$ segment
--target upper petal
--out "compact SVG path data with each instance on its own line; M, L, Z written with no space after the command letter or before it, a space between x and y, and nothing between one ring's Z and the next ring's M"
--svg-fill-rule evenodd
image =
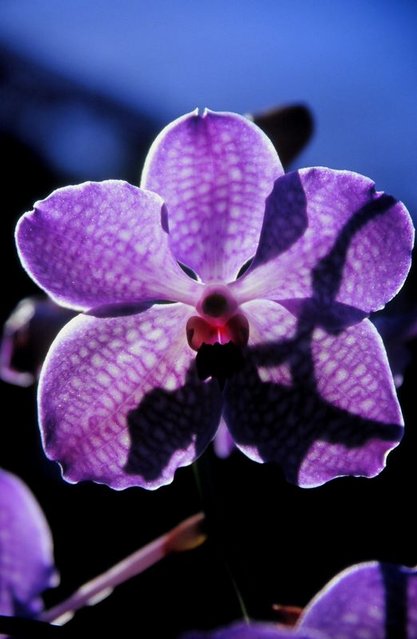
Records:
M370 179L355 173L324 168L312 168L291 173L278 179L268 200L259 246L251 268L231 287L240 300L262 297L278 300L312 297L327 305L335 301L350 305L367 312L379 309L395 295L401 287L410 268L414 231L409 213L402 203L383 193L375 191L374 184Z
M332 334L320 326L307 307L308 313L294 316L274 302L258 300L242 306L250 324L250 340L245 369L229 381L225 390L225 418L238 447L255 461L274 461L282 466L288 479L305 487L318 486L338 476L349 475L375 476L383 469L387 453L398 444L402 435L402 417L383 344L374 326L368 319Z
M9 615L35 615L42 607L39 597L42 592L53 585L56 581L52 549L52 540L48 525L42 512L34 497L27 487L20 479L4 470L0 470L0 614Z
M333 639L362 639L366 637L373 639L388 639L389 637L401 639L417 639L417 570L398 566L370 562L353 566L336 576L313 600L307 607L299 623L298 630L307 632L314 630L321 631Z
M186 342L185 325L193 309L182 304L154 305L141 313L124 316L102 318L78 316L67 325L57 337L45 361L40 380L39 393L40 419L45 451L49 457L60 462L66 479L73 482L88 479L119 489L134 485L153 489L171 482L176 469L192 462L212 440L220 418L221 398L217 382L204 383L198 379L194 369L194 353Z
M271 142L258 127L244 117L231 113L217 113L206 110L201 116L196 111L179 118L164 129L155 141L146 160L141 183L142 187L159 193L167 204L169 219L170 240L173 251L178 260L195 270L204 281L229 281L235 277L243 263L254 255L259 238L265 207L265 200L272 188L274 180L283 173L282 165Z
M16 240L22 264L34 280L57 302L72 308L87 309L114 303L129 303L159 299L192 302L197 295L198 284L184 274L173 257L168 245L168 233L163 229L164 217L163 202L158 195L137 188L123 181L110 180L99 183L89 182L56 190L49 197L35 204L35 208L20 219L16 231Z

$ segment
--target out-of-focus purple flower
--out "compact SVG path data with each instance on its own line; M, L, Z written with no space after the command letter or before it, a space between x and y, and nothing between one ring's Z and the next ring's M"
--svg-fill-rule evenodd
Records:
M36 616L43 608L40 596L43 591L57 583L57 576L54 566L51 535L46 521L35 498L23 482L10 473L0 469L0 615Z
M303 486L317 486L339 475L376 475L384 466L386 455L401 439L403 422L382 340L366 315L384 306L399 290L409 270L414 231L406 208L392 197L376 191L371 180L355 173L324 168L303 169L286 175L271 141L252 123L237 114L208 112L184 115L164 129L150 149L139 189L121 181L90 182L57 190L19 221L16 238L22 263L36 282L58 303L83 312L64 327L51 348L42 371L39 392L40 422L46 454L61 463L66 480L92 479L119 489L135 484L152 489L172 481L175 470L197 458L213 438L222 417L238 447L253 460L279 462L288 479Z
M417 639L417 570L393 565L374 562L369 562L352 566L338 575L316 596L304 610L297 624L293 629L275 625L254 623L249 625L238 624L231 627L207 633L192 632L186 635L186 639L380 639Z
M4 325L2 338L0 346L0 376L3 380L16 385L29 386L35 382L39 375L40 370L48 350L53 340L62 327L74 316L74 312L56 304L51 299L34 296L21 300Z

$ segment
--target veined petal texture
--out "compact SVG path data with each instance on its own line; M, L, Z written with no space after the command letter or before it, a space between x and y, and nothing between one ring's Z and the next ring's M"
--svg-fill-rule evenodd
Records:
M355 307L367 313L380 309L399 291L409 271L414 237L414 230L410 216L404 205L388 195L375 191L374 184L369 178L347 171L337 171L325 168L312 168L290 173L278 179L267 202L264 223L257 252L253 262L246 274L232 285L232 289L241 301L261 297L278 300L314 298L323 305L330 306L334 301Z
M205 448L213 437L220 421L221 399L217 381L201 382L195 373L194 354L186 342L185 329L187 319L193 310L184 304L160 304L136 314L113 317L78 316L61 331L51 348L42 370L39 389L40 420L45 451L49 457L61 462L65 479L72 482L88 479L119 489L137 485L152 489L171 482L177 468L191 463Z
M168 246L168 235L164 228L164 211L162 199L158 195L139 189L123 181L110 180L99 183L89 182L56 190L47 198L35 204L34 210L24 215L17 226L16 237L20 257L23 265L35 281L57 302L72 308L86 310L110 304L135 303L158 299L191 302L199 295L198 284L180 269Z
M265 208L265 200L272 189L274 180L283 173L282 165L272 144L262 131L246 118L232 113L216 113L206 110L201 116L196 112L185 115L167 126L156 139L148 155L143 172L141 186L160 194L167 204L171 247L177 259L196 271L205 282L220 281L227 282L235 278L240 268L256 251Z
M375 476L383 469L387 453L400 442L403 429L403 421L386 355L379 334L368 319L333 333L316 324L311 314L295 316L276 303L257 299L242 306L252 328L245 369L229 382L225 390L225 419L238 447L255 461L274 461L281 465L288 479L305 487L317 486L341 475Z

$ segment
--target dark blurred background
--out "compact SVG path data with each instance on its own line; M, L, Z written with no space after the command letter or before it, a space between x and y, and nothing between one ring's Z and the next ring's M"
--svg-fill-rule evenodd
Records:
M245 0L198 2L79 0L50 2L46 0L2 0L0 7L0 121L2 180L2 228L3 282L2 323L20 298L37 291L18 263L12 233L18 216L57 187L90 179L123 178L137 184L144 157L155 134L172 119L198 106L255 114L277 105L297 103L308 105L314 116L316 134L292 167L318 165L355 170L374 178L377 186L403 200L417 219L417 6L413 0L369 1ZM387 469L375 480L344 478L312 491L287 485L277 467L256 465L237 453L221 461L209 450L199 463L212 524L209 543L191 553L175 556L119 588L108 600L77 614L69 627L74 637L89 633L126 637L176 636L187 628L210 628L239 618L240 611L232 581L232 575L252 617L273 619L272 603L303 605L333 574L353 563L374 558L414 566L417 562L417 529L412 501L417 490L415 380L417 371L416 346L411 344L412 359L399 392L407 426L404 441L390 456ZM94 484L69 485L62 481L58 467L44 458L37 429L35 391L1 383L3 414L0 465L20 475L29 484L44 509L52 529L62 585L46 594L47 606L55 604L87 580L202 507L191 468L179 470L172 485L151 493L135 488L118 493ZM417 303L412 279L401 302L407 308Z

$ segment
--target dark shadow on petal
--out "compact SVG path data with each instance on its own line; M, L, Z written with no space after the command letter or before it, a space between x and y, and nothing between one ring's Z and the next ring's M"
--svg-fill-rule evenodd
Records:
M258 251L250 268L254 268L275 258L286 251L301 238L308 228L307 199L299 173L293 172L279 178L275 181L273 189L267 199L263 227L261 233ZM344 268L348 251L354 237L365 225L379 216L384 214L398 201L392 196L382 193L357 210L346 223L337 236L332 247L311 271L311 279L313 296L321 304L331 304L336 298L342 282Z
M330 404L317 392L309 340L298 339L297 343L285 342L261 351L259 358L256 352L248 353L246 368L226 385L226 408L224 414L230 430L237 444L255 448L263 461L278 463L283 469L288 480L297 484L300 467L315 441L324 441L333 444L341 444L348 448L360 448L368 441L374 439L395 443L401 439L402 429L398 424L388 424L366 419ZM292 373L292 386L261 381L256 367L272 365L272 361L289 363Z
M305 318L301 321L307 325L307 321L313 327L320 327L331 334L336 335L348 327L358 323L367 317L367 313L349 305L343 304L338 302L334 302L329 306L320 304L316 298L308 298L303 300L298 299L282 300L279 303L297 317L303 316Z
M319 441L342 445L349 449L360 448L373 438L396 445L402 437L402 426L367 419L331 404L322 397L318 391L312 347L313 331L319 327L329 334L338 335L348 327L358 323L367 316L361 310L335 302L341 283L348 250L353 239L365 224L387 211L396 201L389 196L381 195L357 212L344 226L327 255L319 261L312 273L313 297L302 300L284 300L283 305L297 318L296 331L293 338L276 343L264 343L247 349L245 368L226 384L224 417L237 444L255 449L262 460L280 463L289 481L297 483L300 469L313 444ZM306 213L298 175L294 175L293 188L297 191L294 224L286 236L280 239L281 221L276 220L277 237L271 235L261 259L269 259L283 250L302 232ZM288 366L291 382L287 385L263 381L259 374L259 368L273 368L282 365ZM375 469L360 468L361 474Z
M304 233L308 227L307 206L307 201L303 186L298 172L293 172L277 179L271 192L266 201L266 205L263 226L260 237L259 248L254 261L258 265L265 263L288 250Z
M185 385L171 392L158 387L146 394L138 406L128 413L127 420L131 444L127 462L124 469L128 474L138 474L148 481L154 481L159 478L177 451L184 451L194 440L196 453L196 457L200 455L211 441L219 424L221 411L221 397L217 383L213 381L205 383L198 379L194 364L188 372Z
M388 564L379 564L383 579L385 594L385 639L407 639L408 603L407 604L408 594L407 592L408 578L407 572L400 566Z
M301 467L314 443L319 441L342 445L348 449L359 449L372 439L387 442L387 449L398 443L402 435L402 425L385 423L365 418L333 405L324 399L318 391L312 347L313 332L319 327L334 336L364 319L365 313L335 301L341 285L348 250L356 234L370 221L385 213L396 202L392 197L382 194L358 210L340 231L332 247L311 272L313 297L302 300L287 300L284 304L297 319L295 336L279 343L267 343L245 349L243 365L225 385L225 417L233 436L238 444L255 449L262 460L278 462L284 469L288 479L297 483ZM131 446L126 472L140 474L149 481L157 479L170 462L176 451L186 450L195 435L198 455L212 438L220 412L213 418L213 400L205 395L206 389L197 378L195 370L190 370L185 387L171 392L160 389L152 390L128 417ZM273 215L273 224L265 224L269 234L261 244L263 251L254 258L258 265L289 249L303 234L307 227L306 197L298 172L277 180L267 203L266 218ZM288 366L291 382L287 385L263 381L259 373L260 367L272 368L280 365ZM373 474L383 460L377 459L355 471L365 474Z
M320 302L326 304L331 303L336 298L342 282L344 266L346 262L347 253L354 236L368 223L379 216L387 212L396 202L394 197L383 194L365 205L354 214L345 225L339 234L332 248L329 252L317 265L312 272L312 286L316 299Z

